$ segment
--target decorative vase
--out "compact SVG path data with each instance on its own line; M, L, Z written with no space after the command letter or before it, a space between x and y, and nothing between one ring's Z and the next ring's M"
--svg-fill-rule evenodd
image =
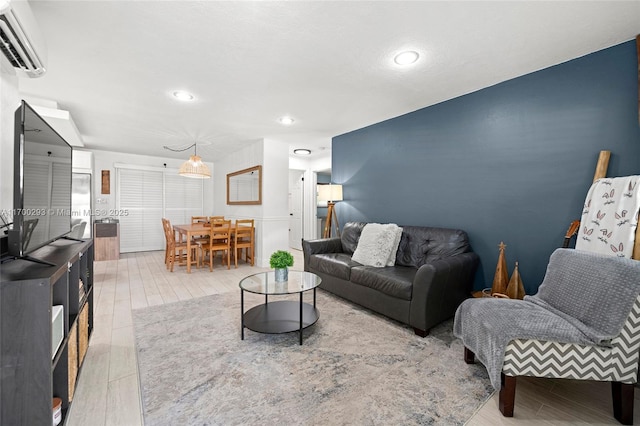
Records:
M509 280L504 250L506 246L502 241L499 246L499 257L496 269L492 286L492 294L498 293L501 294L506 294L506 292Z
M275 278L276 282L281 282L288 281L288 268L276 268L275 271Z
M518 266L518 262L515 262L515 267L511 278L508 285L506 292L507 296L512 299L521 299L525 296L525 292L522 280L519 273Z

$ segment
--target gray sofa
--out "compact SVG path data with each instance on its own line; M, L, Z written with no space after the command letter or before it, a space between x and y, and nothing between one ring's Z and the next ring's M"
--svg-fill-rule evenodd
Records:
M366 222L349 222L344 226L341 237L315 240L303 240L304 264L305 271L313 272L322 278L321 288L374 311L413 327L416 334L425 337L432 327L453 316L457 308L470 294L475 273L479 260L478 256L471 251L467 234L461 230L414 226L404 226L394 266L379 268L360 264L351 259Z

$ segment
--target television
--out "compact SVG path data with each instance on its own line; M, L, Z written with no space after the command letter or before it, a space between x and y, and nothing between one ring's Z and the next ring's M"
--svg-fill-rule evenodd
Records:
M62 237L71 232L72 214L72 147L41 117L23 100L15 113L14 152L14 191L13 226L9 233L9 255L20 258L27 257L29 253Z

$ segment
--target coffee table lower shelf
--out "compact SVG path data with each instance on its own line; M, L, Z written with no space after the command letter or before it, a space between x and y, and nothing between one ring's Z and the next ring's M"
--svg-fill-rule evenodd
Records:
M253 307L243 314L243 326L253 331L261 333L276 334L298 331L302 334L302 330L316 323L319 317L319 310L312 305L295 301L284 300L286 301L276 301L263 304ZM302 306L302 322L301 324L300 311ZM302 335L299 340L302 341Z

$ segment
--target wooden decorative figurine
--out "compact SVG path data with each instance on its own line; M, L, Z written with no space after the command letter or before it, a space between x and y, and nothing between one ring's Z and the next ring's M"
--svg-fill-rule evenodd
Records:
M496 293L502 294L506 294L509 279L508 275L507 266L504 253L506 246L502 241L499 245L499 256L497 264L491 291L492 295Z
M515 262L515 267L511 278L508 285L506 292L507 296L511 299L523 299L525 295L525 292L522 280L521 279L518 268L518 262Z

